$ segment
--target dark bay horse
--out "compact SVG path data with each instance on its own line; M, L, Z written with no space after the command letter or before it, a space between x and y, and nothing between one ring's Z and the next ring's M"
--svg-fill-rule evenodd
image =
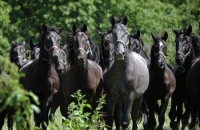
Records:
M183 130L186 125L187 125L189 117L188 116L189 113L187 112L186 111L184 115L183 112L183 105L185 101L187 107L187 103L188 97L187 99L187 94L185 86L185 82L187 73L190 67L191 62L197 57L200 55L200 42L198 36L192 33L192 27L190 24L189 27L187 29L181 30L174 30L174 32L176 36L175 40L176 46L176 57L175 59L178 66L175 69L174 67L174 72L176 80L176 89L172 96L171 105L171 109L169 115L171 121L170 125L172 129L176 129L179 127L181 119L182 120L182 124ZM195 118L192 118L192 124L195 124Z
M68 117L67 109L69 104L74 100L71 96L71 94L74 94L77 90L81 90L84 95L86 95L86 97L85 97L89 104L93 107L96 100L101 96L102 92L102 70L100 66L94 61L88 59L88 54L89 54L91 50L89 38L87 34L87 25L84 24L82 29L78 29L76 25L73 25L72 30L72 35L70 35L66 43L68 47L67 47L69 52L68 57L69 55L69 63L70 67L66 69L66 71L64 74L62 82L62 87L66 100L67 98L66 105L66 113L65 117Z
M107 96L106 97L107 112L106 123L111 130L113 125L113 120L115 120L116 129L127 129L129 125L129 115L131 114L132 119L133 123L132 129L134 130L138 128L136 123L137 119L138 111L141 105L142 97L148 86L149 82L149 75L146 60L138 54L134 52L129 51L128 47L129 41L129 36L126 25L129 19L125 16L121 22L117 22L117 20L113 17L111 17L112 29L113 40L114 46L114 51L115 55L114 62L108 70L105 76L105 87Z
M36 126L40 128L40 125L42 125L42 129L46 129L46 128L48 124L48 114L51 102L54 94L58 91L60 84L60 80L57 72L56 69L58 66L58 61L60 58L60 42L61 38L60 35L63 30L62 28L52 28L47 25L43 24L43 34L42 34L40 42L39 41L40 53L39 58L35 60L29 64L27 64L21 68L20 72L26 74L26 76L21 78L20 82L21 82L25 89L32 91L35 94L39 97L40 104L39 107L41 111L39 114L34 114L35 118Z
M66 45L62 46L61 45L60 53L60 57L58 61L59 63L57 70L59 74L60 82L60 86L58 92L54 95L53 100L51 106L50 114L49 116L50 120L53 120L54 122L54 118L56 110L60 105L60 111L63 116L64 116L66 109L65 111L65 107L64 107L66 102L64 102L66 101L62 99L64 99L64 95L62 91L62 83L64 71L65 68L66 70L69 66L67 62L66 51L65 53L66 49Z
M30 42L31 56L32 61L34 59L38 59L39 57L40 51L39 44L34 44L32 40Z
M160 106L158 115L159 117L159 125L157 128L158 130L162 130L163 128L164 123L165 119L165 114L169 100L169 99L173 93L176 87L176 82L175 77L172 71L168 66L165 60L165 59L167 55L167 46L166 41L168 37L168 35L165 31L165 33L162 37L154 36L152 33L152 36L154 43L151 49L151 60L149 70L150 77L150 81L149 86L146 92L144 97L149 111L147 118L147 123L145 123L144 127L151 130L155 130L156 125L156 121L154 113L155 113L155 108L158 100L161 100L161 106Z

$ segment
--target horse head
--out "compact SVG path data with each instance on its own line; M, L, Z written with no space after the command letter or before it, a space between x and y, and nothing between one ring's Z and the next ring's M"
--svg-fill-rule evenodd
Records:
M39 44L34 44L32 40L30 42L31 55L31 59L38 59L39 57L40 51Z
M144 45L143 42L140 37L140 30L138 30L137 33L133 34L130 34L130 37L129 50L137 53L140 54L142 49Z
M124 60L125 55L125 51L126 52L128 51L129 37L128 31L126 26L128 21L128 18L125 16L122 21L122 22L117 21L113 16L111 17L112 29L113 41L114 45L115 55L117 60Z
M188 29L184 30L173 30L176 36L175 40L176 46L176 57L175 59L177 64L181 65L184 64L185 61L187 57L191 52L192 48L192 40L190 34L191 36L192 31L192 27L193 26L189 25Z
M52 63L56 65L58 65L58 61L60 57L60 45L61 39L60 35L63 30L63 28L52 28L45 24L43 24L43 31L42 38L39 44L40 48L40 53L39 58L41 58L45 61L50 61L50 63Z
M10 53L11 61L15 63L16 63L16 65L20 68L27 62L26 55L27 55L26 52L25 46L26 42L24 41L23 41L20 43L18 43L14 41L12 41L11 52L10 51L11 55Z
M98 31L99 34L101 38L101 47L103 59L106 66L108 68L114 59L114 45L112 39L113 41L113 36L111 32L112 31L104 32L100 32Z
M155 36L152 34L151 33L154 43L151 49L151 58L153 63L159 68L164 68L166 61L165 61L167 54L167 46L166 41L168 37L168 33L166 31L162 37Z
M78 63L81 65L85 65L87 60L87 57L91 50L89 40L87 33L87 26L88 25L84 24L82 30L78 29L76 25L73 25L72 29L73 33L73 46L74 52L76 56L77 60L78 58Z
M59 74L63 75L64 73L64 69L67 64L66 54L65 49L66 51L66 45L62 46L61 47L61 48L59 52L60 52L60 57L58 61L58 65L57 70Z

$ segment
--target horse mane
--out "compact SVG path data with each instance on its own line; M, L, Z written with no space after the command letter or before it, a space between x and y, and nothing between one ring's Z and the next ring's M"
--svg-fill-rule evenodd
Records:
M195 55L196 57L200 56L200 37L199 36L192 33L191 36L192 44L194 49Z
M97 46L94 42L89 39L89 40L91 51L88 55L88 59L89 59L96 62L97 63L101 62L100 61L100 50L99 46Z
M73 65L74 61L75 54L73 48L74 41L73 38L73 34L71 33L67 36L66 41L67 48L66 48L67 62L71 65Z

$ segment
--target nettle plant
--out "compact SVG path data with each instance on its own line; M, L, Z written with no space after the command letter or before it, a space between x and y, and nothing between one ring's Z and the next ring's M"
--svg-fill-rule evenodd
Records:
M92 112L84 112L85 109L92 109L91 105L87 103L87 100L85 99L85 95L82 95L80 90L79 90L71 96L77 100L77 103L73 102L69 105L68 110L69 118L67 118L67 119L63 117L64 121L62 125L63 127L63 129L72 130L88 129L89 130L105 130L106 128L105 122L103 120L103 115L101 111L105 102L105 95L104 95L97 101L97 105L96 109ZM59 126L56 126L55 124L50 126L52 128L50 128L51 130L58 129Z

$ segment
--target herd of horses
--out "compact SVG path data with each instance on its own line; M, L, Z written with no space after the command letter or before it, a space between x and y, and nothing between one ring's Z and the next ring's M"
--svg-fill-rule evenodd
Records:
M102 110L105 114L104 119L109 130L113 128L114 121L117 130L123 130L127 129L132 118L132 129L136 130L138 121L141 117L140 111L144 116L144 121L143 126L145 130L162 130L165 120L165 114L170 97L171 99L171 106L169 114L171 129L176 130L182 125L181 129L185 129L191 116L190 128L197 126L200 113L200 87L199 77L200 71L200 35L192 33L192 28L191 24L187 29L173 30L175 34L176 52L175 60L177 64L173 69L166 61L167 53L167 43L168 33L166 32L161 36L157 36L151 34L154 43L151 48L150 57L145 53L143 40L141 39L139 29L136 33L130 34L127 28L128 19L125 15L121 21L111 16L111 29L106 32L98 31L102 44L98 46L90 39L86 24L80 29L74 23L70 34L66 36L66 40L63 46L61 46L61 34L64 28L53 28L43 23L41 38L37 45L30 41L31 55L31 60L28 60L25 46L25 42L20 43L12 42L12 46L10 52L10 60L19 67L19 73L25 73L25 77L20 78L20 82L26 90L31 91L38 96L40 104L39 107L42 112L34 114L35 125L42 129L47 129L49 119L53 120L57 108L60 107L60 111L63 117L68 117L68 105L73 101L77 101L70 96L78 90L81 90L84 95L93 108L97 105L96 102L103 94L106 94L106 104ZM0 113L0 129L2 128L6 114L8 115L8 129L13 130L13 115L14 113L12 108L9 108ZM158 115L158 125L157 127L155 116L155 111ZM158 100L162 100L159 105Z

